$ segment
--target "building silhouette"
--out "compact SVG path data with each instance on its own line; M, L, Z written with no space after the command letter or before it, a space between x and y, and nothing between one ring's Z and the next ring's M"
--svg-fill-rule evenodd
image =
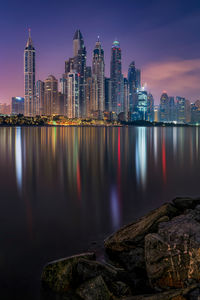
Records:
M30 29L29 30L29 35L27 43L24 52L24 112L25 116L34 116L36 113L36 107L35 86L35 48L34 48L31 36Z
M11 108L11 114L13 115L24 114L24 98L20 97L12 97Z
M47 78L44 82L44 114L47 115L57 114L58 108L57 106L58 102L58 82L56 78L52 75L51 75L47 77Z
M105 89L104 72L105 68L104 59L104 52L101 46L101 44L98 37L98 39L96 43L95 48L93 51L92 69L93 87L93 106L92 104L93 111L98 111L100 119L101 118L103 117L103 112L105 108Z
M115 40L113 43L111 50L111 55L110 70L111 90L111 107L112 111L118 114L123 111L123 102L122 85L121 56L121 50L119 42Z

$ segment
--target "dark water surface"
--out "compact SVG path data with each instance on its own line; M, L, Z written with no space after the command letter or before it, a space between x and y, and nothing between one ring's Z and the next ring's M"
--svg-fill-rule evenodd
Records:
M102 239L125 223L129 222L178 195L200 195L200 132L198 128L147 128L143 127L121 128L45 128L4 128L0 127L0 287L0 299L4 300L9 299L40 299L40 277L43 265L48 261L63 257L86 250L91 241Z

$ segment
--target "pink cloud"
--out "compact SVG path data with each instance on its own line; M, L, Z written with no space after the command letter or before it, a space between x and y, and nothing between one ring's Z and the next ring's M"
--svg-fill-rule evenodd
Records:
M147 83L148 90L154 95L157 103L163 90L167 91L168 95L177 96L181 96L185 97L190 100L193 101L200 97L200 59L194 59L192 60L175 60L167 61L152 63L144 67L142 71L142 81Z

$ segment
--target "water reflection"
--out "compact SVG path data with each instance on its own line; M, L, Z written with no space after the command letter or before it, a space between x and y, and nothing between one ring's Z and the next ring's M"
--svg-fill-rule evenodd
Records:
M16 175L17 184L19 192L20 193L21 193L22 187L22 150L21 133L21 127L17 127L15 133L15 157Z
M146 127L141 127L137 128L136 150L135 155L136 168L136 172L137 184L141 186L144 191L146 184L147 166L147 147L146 142L147 144L146 137L146 131L147 131Z
M23 290L22 283L30 279L30 286L34 281L37 286L43 264L50 260L84 250L90 241L101 238L152 209L176 196L186 195L195 196L199 194L200 151L199 142L199 128L148 128L142 127L104 128L27 128L6 128L0 127L0 187L1 191L0 214L0 219L3 225L1 234L2 238L1 252L5 262L0 279L4 286L11 286L10 293L16 284L16 290ZM8 263L12 266L13 282L10 278ZM32 299L31 287L26 299ZM9 299L15 299L14 292ZM27 268L31 274L27 274Z

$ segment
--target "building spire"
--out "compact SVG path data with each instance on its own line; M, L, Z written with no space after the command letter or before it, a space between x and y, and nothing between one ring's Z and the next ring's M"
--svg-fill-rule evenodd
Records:
M33 44L31 36L31 30L32 29L28 28L28 40L26 46L26 48L33 48Z

